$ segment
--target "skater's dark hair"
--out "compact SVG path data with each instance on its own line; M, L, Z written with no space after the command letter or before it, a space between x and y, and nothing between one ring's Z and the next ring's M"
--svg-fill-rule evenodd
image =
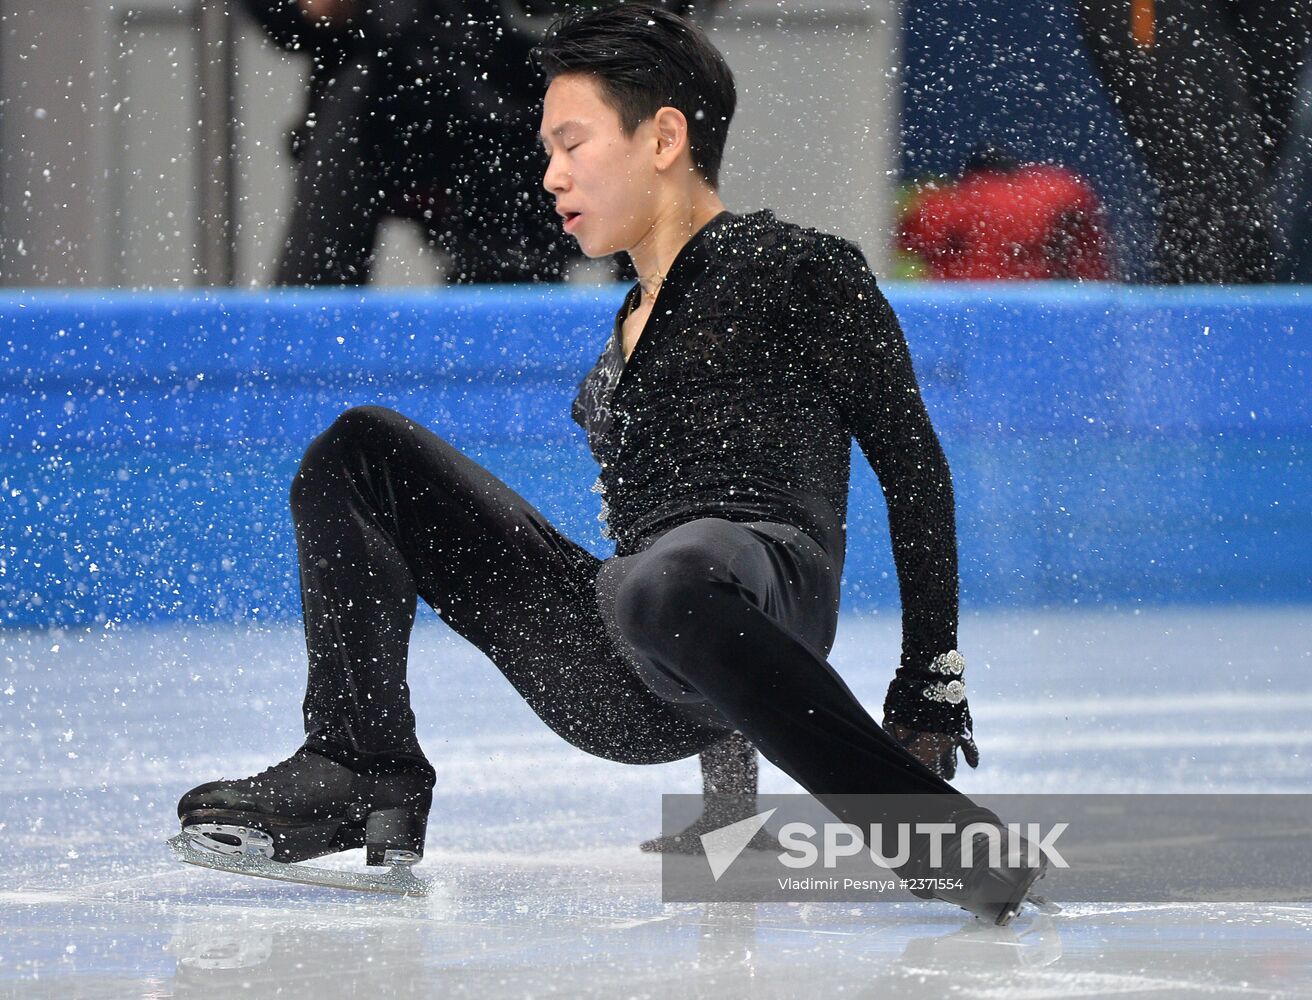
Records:
M557 76L573 73L591 74L598 80L602 99L617 112L623 134L630 139L641 123L652 118L661 107L670 106L682 112L687 120L691 153L696 170L712 189L718 189L719 173L729 127L737 102L733 75L723 57L696 24L649 0L633 0L594 8L574 8L554 19L543 41L531 51L549 85Z

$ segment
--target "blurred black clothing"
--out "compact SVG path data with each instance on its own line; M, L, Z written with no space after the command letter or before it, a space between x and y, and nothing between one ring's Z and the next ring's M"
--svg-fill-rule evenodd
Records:
M644 538L697 518L792 524L817 542L842 575L852 436L878 475L886 500L903 610L902 664L886 705L887 716L914 729L959 734L970 727L966 703L931 702L921 696L931 659L956 647L958 580L953 494L949 467L925 408L902 330L859 248L846 239L781 221L766 209L743 215L723 210L681 248L662 282L654 307L629 360L624 361L620 322L638 300L640 286L631 288L598 361L581 383L572 411L601 467L596 488L603 496L607 529L622 557L635 551Z
M461 283L560 281L580 254L573 238L564 233L541 182L545 165L536 139L543 90L528 50L539 40L505 23L497 0L458 4L447 0L362 0L345 26L313 25L303 17L296 0L242 0L276 44L311 59L309 94L304 119L292 131L292 152L297 162L293 205L276 278L278 285L363 284L369 280L379 222L388 214L413 219L423 226L430 241L452 256L449 280Z
M358 0L348 21L342 25L312 24L302 15L297 0L242 0L243 6L261 24L272 41L288 51L308 55L312 61L311 101L306 115L311 124L340 67L349 63L366 64L372 77L366 88L371 101L396 118L403 133L410 124L473 117L523 122L539 105L542 89L537 71L529 61L529 51L539 40L504 21L499 0Z
M1272 170L1289 128L1300 69L1312 37L1312 5L1303 0L1156 0L1139 10L1141 41L1135 41L1131 5L1123 0L1078 0L1077 7L1086 45L1159 190L1158 227L1152 278L1157 283L1245 283L1274 281Z

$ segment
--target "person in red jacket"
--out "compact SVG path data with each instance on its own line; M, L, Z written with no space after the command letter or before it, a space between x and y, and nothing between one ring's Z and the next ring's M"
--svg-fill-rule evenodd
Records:
M923 190L909 203L900 223L899 248L923 261L933 278L965 280L998 279L1033 279L1106 280L1114 277L1101 203L1090 185L1076 173L1064 167L1046 164L1021 164L1003 150L987 146L975 151L957 183Z

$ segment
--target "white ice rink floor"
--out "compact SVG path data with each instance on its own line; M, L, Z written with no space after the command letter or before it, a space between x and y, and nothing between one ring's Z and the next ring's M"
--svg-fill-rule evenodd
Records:
M638 841L659 831L661 793L699 790L695 759L650 768L609 763L573 750L539 723L487 660L425 611L412 643L410 674L422 741L439 774L422 872L437 879L441 890L425 900L367 897L205 871L173 862L162 841L176 831L175 802L194 783L258 771L299 746L305 651L299 626L143 626L113 631L0 632L0 997L340 997L481 996L656 997L871 997L1312 996L1312 904L1081 904L1008 930L984 926L947 904L661 904L659 858L638 852ZM1312 787L1312 608L1210 609L964 615L961 631L983 764L956 782L966 792L1308 792ZM898 645L896 615L844 616L832 660L876 716ZM766 764L762 791L796 791L790 779ZM362 852L349 852L332 863L362 867Z

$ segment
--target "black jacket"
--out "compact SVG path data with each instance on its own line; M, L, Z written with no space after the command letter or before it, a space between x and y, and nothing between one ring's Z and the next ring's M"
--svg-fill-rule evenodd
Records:
M806 531L829 552L839 573L844 556L852 436L871 464L885 494L903 611L902 663L885 709L895 720L917 728L960 733L967 718L965 702L953 705L920 698L931 658L956 647L958 584L953 492L948 465L920 395L905 338L859 247L846 239L782 221L767 209L743 215L722 211L687 242L668 270L649 318L627 365L622 352L620 321L639 300L640 286L630 289L601 356L581 383L572 411L599 463L604 516L618 555L631 554L651 533L700 517L781 521Z
M399 119L400 126L455 118L498 121L516 130L532 129L530 137L536 142L537 113L545 86L529 58L530 49L540 41L538 34L517 30L504 17L500 0L358 0L355 14L346 27L316 26L302 17L297 0L240 0L274 43L290 52L307 54L311 60L311 96L306 118L313 118L316 103L328 89L337 68L350 59L370 65L373 83L367 99L378 122Z

